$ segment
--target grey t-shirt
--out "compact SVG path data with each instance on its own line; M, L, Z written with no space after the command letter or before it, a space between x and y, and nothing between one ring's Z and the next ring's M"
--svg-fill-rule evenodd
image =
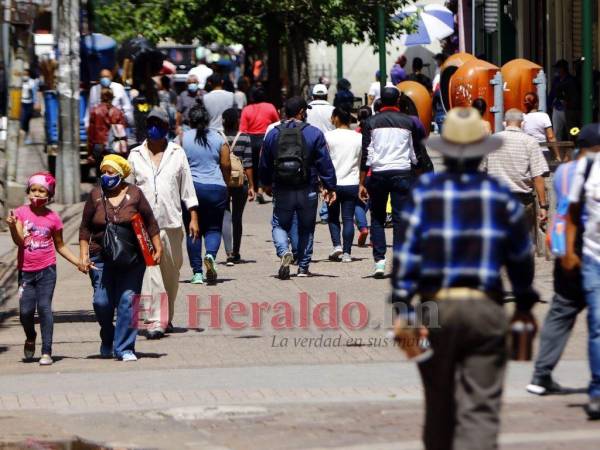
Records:
M195 102L201 101L202 97L200 93L197 93L195 96L191 96L187 90L184 90L177 98L176 110L182 115L182 119L184 124L189 124L189 110L197 103Z
M233 107L237 107L234 94L228 91L222 90L214 90L204 95L203 99L204 105L211 119L208 127L222 131L223 130L222 121L222 115L225 110Z

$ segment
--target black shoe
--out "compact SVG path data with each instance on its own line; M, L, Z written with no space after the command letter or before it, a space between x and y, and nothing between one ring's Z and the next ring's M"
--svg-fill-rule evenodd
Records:
M172 323L170 322L169 322L167 327L166 329L166 333L173 333L174 331L174 327Z
M307 277L312 276L312 273L307 269L309 268L303 268L299 267L297 273L297 277Z
M147 331L146 336L147 339L152 340L156 340L160 339L164 337L164 333L160 330L149 330L151 331Z
M591 398L589 402L586 406L585 409L588 416L590 420L600 420L600 397L594 397L596 398Z
M287 251L282 255L279 269L278 274L279 279L286 280L290 278L290 263L292 262L293 256L291 252Z
M235 265L235 261L233 256L228 256L226 260L226 265L230 267Z
M551 376L545 377L534 377L531 382L526 388L527 392L537 395L545 395L560 394L564 392L564 389L557 383L553 380Z
M268 202L265 199L263 194L261 193L257 193L256 198L257 202L262 205L262 204L266 204Z
M239 254L235 254L231 256L233 263L236 264L241 262L241 256Z

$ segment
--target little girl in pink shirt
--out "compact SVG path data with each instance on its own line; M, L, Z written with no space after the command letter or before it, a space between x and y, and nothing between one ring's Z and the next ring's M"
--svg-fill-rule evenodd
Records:
M28 182L27 189L30 204L11 210L7 219L12 239L18 247L19 291L20 320L26 335L24 354L26 360L32 359L35 353L36 332L34 325L34 315L37 308L41 328L42 342L40 365L51 365L53 361L51 356L52 351L53 318L51 306L56 280L56 259L55 250L75 266L79 266L79 260L64 243L62 235L63 224L59 216L46 206L55 193L55 179L50 173L40 172L31 176Z

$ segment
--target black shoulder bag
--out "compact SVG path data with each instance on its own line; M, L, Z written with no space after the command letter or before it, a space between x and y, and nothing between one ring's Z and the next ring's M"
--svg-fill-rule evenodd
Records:
M107 211L106 200L103 194L102 199L105 212L106 227L103 239L103 249L102 253L104 262L115 266L125 268L129 266L143 264L138 242L135 233L130 225L118 224L113 221L109 221Z

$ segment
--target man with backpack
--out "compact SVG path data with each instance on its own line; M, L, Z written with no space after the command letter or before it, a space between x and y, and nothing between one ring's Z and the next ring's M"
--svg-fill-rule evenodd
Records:
M600 123L587 124L581 131L578 137L579 146L586 149L587 155L578 162L574 181L569 193L569 212L567 216L566 251L565 257L561 261L564 271L572 271L581 267L582 285L588 310L588 320L589 336L588 349L590 369L592 376L588 391L590 398L586 410L590 419L600 419L600 204L598 200L600 196ZM583 236L581 258L578 253L577 237L583 228ZM582 221L582 210L585 215Z
M281 280L289 278L289 267L294 257L289 249L288 238L292 225L294 213L297 213L299 238L298 249L298 277L310 276L309 267L311 260L310 243L313 237L316 220L318 183L319 178L324 188L323 193L326 202L333 203L336 198L335 190L337 181L334 169L323 133L317 128L306 123L306 112L310 107L302 97L291 97L285 104L286 115L289 119L280 123L266 135L259 165L260 180L267 194L273 193L274 205L274 214L283 233L278 234L283 241L275 243L281 261L278 275Z

